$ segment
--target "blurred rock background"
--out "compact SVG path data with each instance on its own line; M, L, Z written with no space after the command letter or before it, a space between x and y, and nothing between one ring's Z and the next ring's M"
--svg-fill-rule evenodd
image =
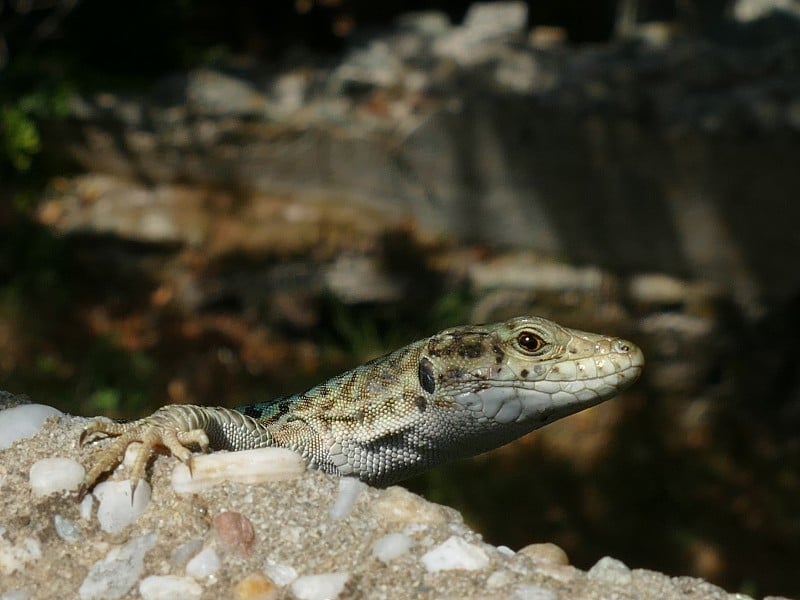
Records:
M795 0L549 0L499 3L315 1L277 2L17 0L0 4L0 387L75 413L133 418L168 402L238 405L298 391L339 371L447 326L533 312L576 327L624 335L643 345L649 362L643 381L625 395L477 459L439 469L408 483L427 498L457 507L494 543L519 547L535 541L555 541L583 568L609 553L632 565L700 576L750 595L800 594L800 361L797 350L800 331L800 3Z

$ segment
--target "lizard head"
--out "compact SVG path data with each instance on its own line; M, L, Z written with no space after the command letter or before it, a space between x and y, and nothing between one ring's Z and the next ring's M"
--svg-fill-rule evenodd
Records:
M468 410L478 423L531 430L610 398L629 386L640 376L644 365L643 354L637 346L626 340L566 328L544 318L530 316L516 318L492 325L461 327L443 331L429 339L420 356L418 371L419 384L424 394L429 395L435 406L438 401Z

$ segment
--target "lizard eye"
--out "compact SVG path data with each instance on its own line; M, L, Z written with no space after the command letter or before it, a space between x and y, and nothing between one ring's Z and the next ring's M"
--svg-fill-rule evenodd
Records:
M531 331L525 330L520 333L517 338L517 342L523 350L529 353L537 352L543 348L546 342L538 335Z

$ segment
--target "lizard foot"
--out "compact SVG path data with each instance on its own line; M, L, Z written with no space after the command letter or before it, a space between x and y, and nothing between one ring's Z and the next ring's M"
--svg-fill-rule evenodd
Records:
M116 438L107 448L99 452L98 457L86 475L80 493L81 498L87 492L92 489L102 475L114 469L123 460L126 449L131 443L139 442L143 445L138 451L131 472L130 479L133 492L143 477L147 463L157 447L166 447L170 453L189 466L190 472L192 454L187 445L194 444L204 451L209 447L208 435L201 429L183 430L176 426L157 422L151 416L143 419L126 423L119 423L98 419L92 420L85 427L79 439L80 446L108 437Z

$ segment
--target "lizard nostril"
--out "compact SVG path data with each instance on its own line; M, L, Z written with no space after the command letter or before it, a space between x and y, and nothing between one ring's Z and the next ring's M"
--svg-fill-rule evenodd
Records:
M615 351L621 353L628 353L631 349L630 344L623 340L617 340L615 341L613 346Z

